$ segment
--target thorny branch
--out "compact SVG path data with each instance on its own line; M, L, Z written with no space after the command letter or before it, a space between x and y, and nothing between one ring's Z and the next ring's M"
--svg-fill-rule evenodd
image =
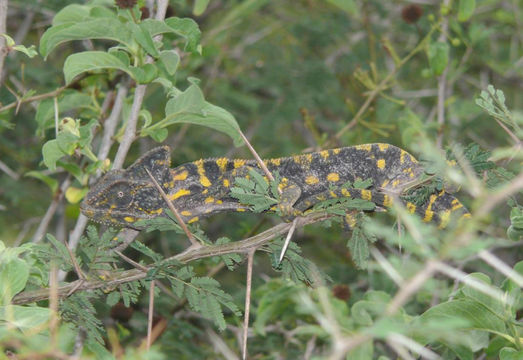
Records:
M217 245L196 247L190 247L183 252L165 260L165 261L176 260L185 263L199 259L228 254L235 253L246 253L267 243L271 240L288 232L292 223L281 223L259 234L240 241ZM58 287L58 295L61 299L77 291L114 287L124 283L145 279L147 272L153 267L149 266L146 271L138 269L123 271L115 275L113 278L106 281L95 279L88 281L78 280L62 286ZM31 291L27 291L20 293L14 297L13 304L25 304L48 299L49 297L49 288ZM333 216L324 212L316 212L309 215L298 220L296 226L301 228L307 225L325 220Z

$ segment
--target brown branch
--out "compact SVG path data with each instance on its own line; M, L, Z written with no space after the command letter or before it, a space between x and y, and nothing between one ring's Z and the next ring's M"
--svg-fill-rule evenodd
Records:
M233 253L246 253L267 243L271 240L288 232L292 223L281 223L261 233L246 239L240 241L217 245L196 247L190 247L186 251L165 260L174 259L183 263L187 263L194 260ZM147 271L135 269L118 272L113 278L106 281L95 279L87 281L77 280L57 288L59 298L67 297L73 288L77 287L74 291L90 290L113 287L122 284L143 279L147 276ZM13 304L25 304L48 299L49 297L49 288L43 288L38 290L25 291L16 295L13 300ZM306 225L322 221L334 216L323 212L316 212L300 218L297 222L297 227L303 227ZM147 267L148 271L152 267ZM82 282L79 287L78 282Z

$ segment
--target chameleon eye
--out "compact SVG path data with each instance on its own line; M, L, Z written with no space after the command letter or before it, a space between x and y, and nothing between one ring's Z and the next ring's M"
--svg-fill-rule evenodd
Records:
M123 198L124 196L124 192L123 191L119 191L117 194L117 195L119 198Z

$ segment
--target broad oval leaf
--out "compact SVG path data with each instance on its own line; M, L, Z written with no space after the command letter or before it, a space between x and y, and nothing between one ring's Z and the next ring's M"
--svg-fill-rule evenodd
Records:
M70 83L75 77L84 72L95 70L108 69L118 69L127 73L132 77L136 79L135 72L131 71L131 69L117 57L108 53L100 51L87 51L70 55L66 60L64 64L64 73L66 84Z
M244 143L239 133L240 128L233 115L224 109L209 103L205 100L200 88L196 84L192 84L183 92L173 99L169 100L166 106L166 117L157 123L142 131L142 135L151 135L152 132L176 123L190 123L209 127L224 133L232 138L235 146L240 146Z
M476 1L474 0L459 0L458 15L458 21L462 22L466 21L473 15L476 5Z
M44 33L40 40L40 52L44 58L61 43L74 40L93 39L100 39L113 40L132 48L132 36L127 26L116 19L107 18L99 18L76 23L71 22L53 26Z

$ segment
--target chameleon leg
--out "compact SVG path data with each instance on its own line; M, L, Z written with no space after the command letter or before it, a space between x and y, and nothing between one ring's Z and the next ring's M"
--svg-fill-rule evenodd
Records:
M278 207L281 213L282 219L287 222L291 221L297 216L303 214L293 206L299 198L301 194L301 188L296 184L292 182L287 182L279 184L282 191L280 197L280 201Z

